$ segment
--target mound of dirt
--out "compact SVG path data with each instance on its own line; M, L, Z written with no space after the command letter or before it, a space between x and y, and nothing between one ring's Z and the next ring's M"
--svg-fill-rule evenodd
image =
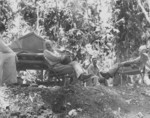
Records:
M75 93L70 94L72 95L67 95L65 100L71 104L70 109L76 109L81 108L82 110L78 117L88 118L112 118L117 115L120 115L120 112L123 117L123 114L121 113L125 113L128 112L127 107L127 105L124 99L117 93L112 88L104 87L106 86L88 87L82 87L78 85L70 87L72 88L70 89L75 91L73 92Z
M19 87L9 88L5 89L5 93L7 97L8 100L11 101L11 104L7 106L7 109L10 108L10 112L13 113L26 114L33 116L41 116L45 118L49 113L49 117L53 115L57 118L113 118L124 115L124 113L128 112L127 108L127 104L120 94L117 93L115 89L106 87L105 86L89 87L84 87L80 85L73 85L75 86L70 86L66 88L56 86L54 87L47 87L43 86L35 87ZM4 108L3 112L7 110ZM15 111L13 110L16 109ZM45 114L46 111L46 116Z

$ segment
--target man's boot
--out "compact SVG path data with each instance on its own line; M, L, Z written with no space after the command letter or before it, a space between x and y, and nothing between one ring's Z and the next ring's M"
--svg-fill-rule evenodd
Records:
M110 79L108 78L113 77L107 72L100 72L100 73L102 76L103 77L106 79Z
M81 81L85 82L85 81L91 77L92 77L92 74L88 74L84 73L80 75L78 79Z

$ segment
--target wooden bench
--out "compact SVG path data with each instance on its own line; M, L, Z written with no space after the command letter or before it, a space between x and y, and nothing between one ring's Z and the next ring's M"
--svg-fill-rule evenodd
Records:
M66 84L64 79L71 78L71 75L67 74L59 74L58 72L54 71L52 66L50 65L49 64L45 58L44 57L43 53L26 53L22 52L24 53L18 53L17 56L18 60L17 58L16 66L18 71L35 70L47 71L49 73L45 76L47 76L48 80L45 80L44 74L39 82L38 79L36 82L39 84L43 84L55 86L53 85L62 85Z

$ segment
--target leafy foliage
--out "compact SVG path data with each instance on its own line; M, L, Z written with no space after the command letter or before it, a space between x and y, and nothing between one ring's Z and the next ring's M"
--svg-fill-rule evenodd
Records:
M118 55L123 56L119 58L121 59L125 59L129 58L134 55L132 54L135 52L136 54L135 49L137 52L138 47L142 44L146 44L148 37L144 34L146 34L148 28L147 25L147 21L146 21L143 13L139 7L137 1L135 0L117 0L115 4L114 12L115 16L114 20L115 24L115 27L118 28L119 32L118 34L118 38L116 38L116 47ZM124 55L121 55L122 54Z
M63 28L65 32L66 31L68 31L73 27L72 23L73 24L69 15L69 13L67 13L67 10L59 10L55 8L51 8L49 9L47 14L45 14L44 22L44 26L46 33L49 37L53 37L51 39L56 41L58 40L58 36L57 32L59 32L59 27Z
M16 14L11 11L9 3L3 1L1 9L6 7L8 13L1 16L3 21L7 21L8 18L12 19L11 14L13 13L14 18L20 17L20 24L18 25L20 34L24 31L24 32L29 31L34 31L41 35L47 36L51 40L55 41L58 45L66 48L74 54L76 59L80 60L84 60L87 54L93 56L94 53L97 53L97 58L105 58L105 56L109 56L114 59L114 52L116 52L117 58L122 60L126 60L128 58L132 57L133 55L137 55L137 49L141 44L145 44L148 38L149 26L142 11L139 6L136 0L119 0L108 2L107 0L104 2L95 1L91 4L89 0L71 0L73 1L66 0L62 0L58 1L58 0L53 1L45 0L31 0L25 1L19 0L17 8L18 10ZM112 18L105 21L101 15L103 12L102 6L107 4L105 3L109 3L107 7L109 10L112 14ZM82 49L86 48L87 44L91 44L91 49L95 52L93 53ZM143 0L142 3L146 11L149 12L148 7L146 0ZM81 52L86 52L84 54Z
M22 11L22 14L25 21L28 22L29 25L33 26L33 23L34 25L37 19L36 9L35 8L30 6L26 6Z
M99 58L104 57L102 56L108 55L112 52L114 47L110 46L110 45L113 41L111 29L112 29L111 25L107 27L102 25L104 24L103 23L101 13L102 12L101 8L101 4L103 4L96 0L93 2L91 4L89 0L71 0L73 1L67 0L66 1L62 0L58 1L58 0L53 1L45 0L28 0L26 1L20 0L15 2L17 3L16 8L17 10L13 11L14 13L14 19L11 18L12 22L8 24L10 25L9 30L9 37L6 38L6 40L11 39L11 41L27 33L33 31L42 36L45 36L54 41L61 47L63 47L69 50L74 55L73 58L82 62L88 57L95 56L95 55ZM89 50L87 49L87 45L91 45L91 49ZM11 7L14 6L13 3ZM7 5L9 5L8 2ZM8 34L5 35L8 36Z
M13 12L9 4L6 0L1 0L0 3L0 21L7 26L9 22L13 17Z

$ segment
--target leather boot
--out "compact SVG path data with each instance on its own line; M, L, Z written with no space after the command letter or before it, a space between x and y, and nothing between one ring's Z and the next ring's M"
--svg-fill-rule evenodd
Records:
M86 74L84 73L80 75L78 79L81 81L85 81L84 82L91 77L92 77L92 74Z
M100 73L102 76L103 77L106 79L110 79L108 78L113 77L107 72L100 72Z

